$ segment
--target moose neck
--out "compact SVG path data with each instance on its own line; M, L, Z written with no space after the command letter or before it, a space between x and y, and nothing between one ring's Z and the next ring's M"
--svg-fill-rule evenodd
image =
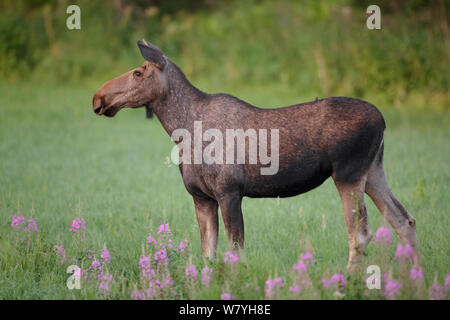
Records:
M165 96L152 102L152 107L154 111L167 133L171 136L174 130L180 128L190 128L190 123L189 123L197 112L197 110L203 103L207 96L207 94L194 87L187 79L180 69L173 63L169 62L166 72L167 90Z

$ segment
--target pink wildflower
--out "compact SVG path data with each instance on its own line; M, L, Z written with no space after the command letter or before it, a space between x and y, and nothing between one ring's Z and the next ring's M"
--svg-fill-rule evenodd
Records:
M169 288L173 286L174 282L172 279L169 278L165 278L167 279L164 279L163 284L161 284L161 288Z
M239 261L239 257L237 253L234 253L230 251L227 251L225 254L224 262L229 262L230 264L234 264L238 262Z
M308 253L301 254L301 260L307 265L313 265L314 263L313 255L311 253L307 252Z
M445 282L445 291L449 291L450 289L450 274L447 274Z
M392 239L393 237L391 232L390 229L389 229L385 227L381 227L379 228L378 228L375 234L374 241L374 243L384 243L385 245L389 245L392 241Z
M340 274L335 274L331 277L331 281L332 283L336 283L341 287L345 287L346 283L345 278L343 274L339 273Z
M201 275L202 285L208 287L211 279L211 277L213 274L213 269L211 268L206 267L202 269Z
M180 252L184 253L184 251L185 245L183 241L181 241L179 245L179 248Z
M407 261L405 260L410 259L412 262L413 260L413 251L410 245L408 244L407 244L404 246L403 247L401 243L398 243L397 250L396 248L395 258L402 262Z
M146 242L147 243L147 247L149 247L153 242L154 248L157 248L158 245L156 239L155 239L150 235L149 235Z
M33 231L38 232L37 224L35 220L31 218L27 221L29 222L28 225L28 232L29 232Z
M446 297L445 296L441 286L439 284L435 283L433 283L430 288L429 290L429 294L430 300L442 300Z
M60 246L56 245L53 247L57 250L57 254L61 256L61 260L60 263L63 264L65 262L66 258L66 250L62 247L64 246Z
M76 233L81 235L82 238L84 238L84 233L86 230L86 223L84 219L82 218L80 219L74 219L71 226L70 231L74 234Z
M392 279L388 274L384 274L385 284L385 286L384 295L390 299L395 299L397 295L400 291L402 289L402 285L398 282Z
M230 294L232 293L222 293L221 296L221 300L233 300L234 298L235 297Z
M25 220L23 216L18 216L14 215L11 223L11 227L16 229L18 230L22 230L20 229L26 230L25 224Z
M167 224L161 224L159 227L159 229L157 233L161 238L164 238L165 234L166 234L170 235L171 233L170 228L169 230L169 225Z
M265 290L266 296L268 298L274 295L276 291L282 287L283 287L283 283L281 278L279 277L272 280L270 279L266 280Z
M186 274L185 274L187 278L196 278L197 276L197 271L195 266L193 265L188 265L186 268Z
M105 249L104 250L101 254L102 263L110 263L111 259L110 260L110 255L109 250Z
M323 286L326 288L331 284L331 282L325 278L323 278L319 281L321 281Z
M167 265L169 261L169 257L168 259L166 248L164 248L158 251L154 254L154 260L157 261L158 266L160 266L162 264L163 264Z
M139 267L141 271L141 279L151 279L155 274L155 272L152 268L151 270L150 262L150 258L147 256L143 256L145 257L141 257L139 261Z
M175 248L175 251L181 251L179 252L184 253L186 248L188 244L188 240L186 237L185 240L180 242L178 248Z
M312 286L312 282L308 280L304 279L306 280L302 280L300 283L301 285L306 286Z
M424 280L423 273L421 268L411 268L409 278L413 281L417 281L418 283L422 283Z
M143 300L143 292L140 290L132 290L130 296L132 299L137 300Z
M301 274L303 274L307 272L307 265L303 262L305 261L301 260L297 264L293 266L293 269L297 271Z
M301 290L301 289L300 285L297 284L289 288L289 291L296 294L300 292Z
M101 263L97 260L93 260L90 267L91 271L96 272L101 272L102 270Z
M102 275L99 285L99 290L105 292L103 293L108 293L109 291L109 287L112 282L113 282L113 278L112 275Z
M28 219L28 223L26 226L26 222L24 217L22 216L18 216L14 215L12 219L11 226L11 227L16 229L20 231L26 231L31 232L33 231L38 232L37 224L35 220L31 218Z
M346 283L344 275L340 273L336 274L333 274L331 278L328 280L325 278L321 279L321 281L324 287L327 288L331 286L336 286L340 289L344 289Z

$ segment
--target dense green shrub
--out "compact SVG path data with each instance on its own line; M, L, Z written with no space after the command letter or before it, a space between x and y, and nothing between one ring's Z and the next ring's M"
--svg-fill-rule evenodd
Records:
M362 98L382 93L385 100L396 105L407 103L411 96L421 96L421 102L432 100L432 104L440 108L447 108L450 100L448 92L450 71L447 8L441 0L427 6L427 1L378 1L382 11L382 30L368 30L365 26L367 1L346 0L334 1L229 1L223 4L218 1L184 2L177 6L174 1L156 1L146 2L137 0L119 1L78 1L82 14L82 30L68 30L65 26L67 1L0 1L0 77L10 80L53 81L78 82L93 78L106 79L139 64L142 59L135 47L136 40L144 37L161 47L171 59L178 63L192 80L211 84L215 87L259 86L273 83L316 96L339 95L350 95Z

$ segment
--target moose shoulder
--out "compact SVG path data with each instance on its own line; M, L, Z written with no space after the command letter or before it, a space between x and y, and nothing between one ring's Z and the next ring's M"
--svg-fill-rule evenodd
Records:
M362 254L372 237L368 224L366 209L364 202L364 193L368 194L382 214L393 227L404 243L409 244L414 252L414 264L420 266L420 257L415 230L415 220L393 195L386 181L383 166L383 155L385 122L377 108L368 102L346 97L335 97L274 109L260 109L228 94L207 94L192 86L178 67L164 55L160 49L144 40L137 43L146 61L143 65L105 83L93 96L93 109L96 114L112 117L122 108L146 106L147 114L154 112L169 135L176 141L185 143L196 134L209 139L198 144L192 143L180 153L180 169L186 188L193 198L201 235L202 252L205 257L214 258L216 253L218 230L218 207L220 207L231 247L243 249L244 245L244 226L241 208L242 197L287 197L306 192L318 186L331 176L339 192L343 206L345 221L349 235L349 258L347 268L353 270L361 259ZM213 161L198 161L205 158L200 153L210 147L206 141L214 141L216 149L208 155ZM180 139L179 129L190 136ZM255 138L259 142L256 148L251 143ZM267 173L268 164L273 171ZM277 161L275 166L269 161ZM243 143L244 149L238 150Z

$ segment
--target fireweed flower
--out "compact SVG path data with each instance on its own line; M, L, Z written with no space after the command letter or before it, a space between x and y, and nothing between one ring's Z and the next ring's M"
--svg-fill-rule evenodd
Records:
M224 262L229 262L230 264L234 264L238 262L239 261L239 257L237 253L234 253L230 251L227 251L225 254Z
M323 286L326 288L331 284L331 282L325 278L323 278L319 281L321 281Z
M143 292L140 290L135 290L137 289L133 290L132 290L130 295L131 299L138 300L143 300Z
M300 285L297 284L289 288L289 291L295 294L299 293L301 290L301 289Z
M187 265L186 270L186 278L196 278L197 276L197 271L195 266L193 265Z
M388 298L391 299L395 299L397 295L400 291L402 289L402 285L398 282L392 279L388 274L384 274L385 284L385 289L383 294Z
M202 285L208 287L212 276L213 274L213 269L211 268L206 267L202 269L201 276Z
M154 259L158 266L159 266L162 264L168 265L169 259L167 255L167 251L166 248L164 248L158 251L154 254Z
M147 243L147 247L148 247L152 246L150 245L153 244L154 248L157 248L158 245L156 239L155 239L150 235L149 235L146 242Z
M308 253L301 254L301 260L307 265L313 265L314 263L314 261L312 253L306 252Z
M312 286L312 282L308 280L302 280L300 283L301 285L306 286Z
M26 231L30 232L33 231L38 232L37 224L35 220L31 218L28 221L28 230Z
M100 261L96 260L93 260L90 267L90 270L96 273L97 272L101 272L102 270L102 269Z
M413 251L410 245L408 244L407 244L404 246L403 247L401 243L398 243L398 244L395 255L395 259L400 260L398 261L403 262L409 259L413 262Z
M445 291L449 291L450 289L450 274L447 274L445 282Z
M333 274L331 278L329 280L325 278L321 279L322 285L323 283L324 288L328 288L331 287L333 288L337 286L340 289L344 289L346 283L344 275L340 273L336 274Z
M94 254L95 254L94 250L89 249L87 252L89 260L90 259L92 259Z
M12 219L11 226L11 227L20 231L26 231L30 233L33 231L38 232L37 222L34 219L30 218L28 220L28 225L26 222L25 218L22 216L18 216L14 215Z
M277 290L283 287L283 283L281 278L279 277L272 280L270 279L266 280L265 290L266 296L266 297L270 297L274 295Z
M25 224L25 220L23 216L18 216L14 215L11 223L11 227L16 229L19 230L26 230Z
M389 229L385 227L381 227L379 228L378 228L375 234L374 241L374 243L384 243L385 245L389 245L392 241L392 239L393 237L391 232L390 229Z
M168 278L164 279L161 285L161 287L162 289L167 288L169 288L173 286L174 282L171 278Z
M112 275L104 275L102 274L99 285L99 291L105 293L109 293L109 288L113 281L113 279Z
M148 279L152 278L155 274L155 272L152 268L151 270L150 262L150 258L147 256L143 256L145 257L141 257L139 261L139 267L141 271L141 279Z
M417 281L419 283L423 283L424 279L423 275L422 270L421 268L411 268L410 272L409 279L413 281Z
M109 250L105 249L101 254L102 263L110 263L111 259L110 260L110 255Z
M56 249L57 253L57 255L61 256L61 260L60 263L63 264L65 262L66 258L66 251L63 246L60 246L56 245L55 244L54 249Z
M221 296L221 300L233 300L234 298L235 297L230 294L232 293L222 293Z
M340 287L345 287L346 283L345 278L343 274L334 274L331 278L331 282L339 284Z
M161 224L159 227L157 234L163 239L166 234L169 235L171 235L171 230L170 232L169 225L167 224Z
M175 251L180 251L178 252L184 253L188 243L188 239L186 237L185 240L180 242L178 248L175 248Z
M86 230L86 223L84 219L82 218L80 219L74 219L71 226L70 231L74 234L76 233L81 235L81 238L84 238L85 234L84 233Z
M445 295L440 285L436 283L433 283L430 287L429 292L429 296L430 300L443 300L445 297Z
M293 269L297 271L301 274L303 274L307 272L307 265L303 262L305 261L301 260L297 264L293 266Z

